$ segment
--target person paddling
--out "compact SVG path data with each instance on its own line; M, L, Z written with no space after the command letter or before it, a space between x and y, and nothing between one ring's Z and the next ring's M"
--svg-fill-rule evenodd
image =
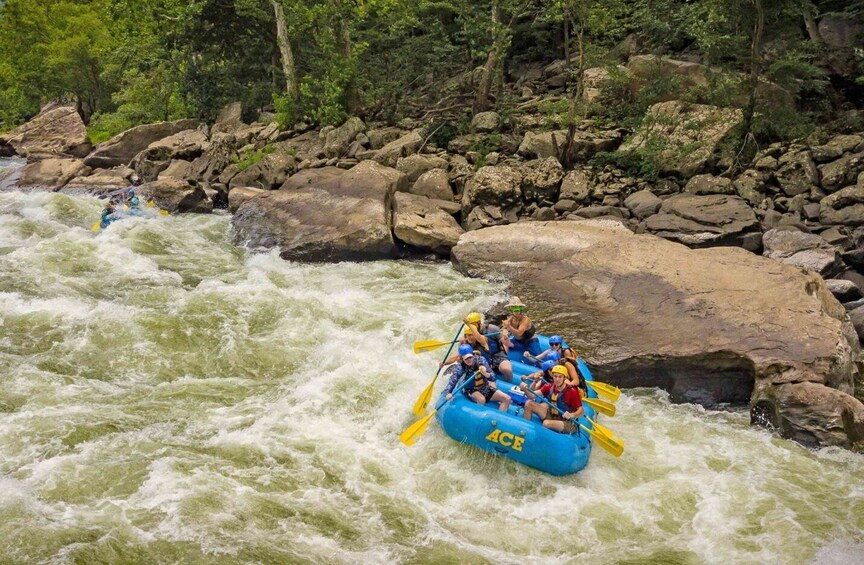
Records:
M447 401L453 398L452 392L464 377L471 379L463 389L463 393L479 405L484 405L490 401L499 402L499 410L507 412L511 401L510 396L498 390L495 384L495 378L491 368L482 356L475 353L471 345L463 344L459 347L460 362L453 371L445 390Z
M499 327L490 324L482 325L482 318L479 312L471 312L464 318L465 330L462 341L480 349L481 353L488 362L491 368L505 380L509 382L513 382L513 374L511 362L507 358L509 339L501 339ZM498 335L486 335L488 334L500 334Z
M110 224L117 219L114 215L116 211L116 208L113 202L109 200L105 207L102 211L101 215L100 228L103 229L107 228Z
M575 420L583 415L584 411L578 390L567 383L568 372L562 365L556 365L550 370L554 382L542 386L537 393L529 390L527 383L523 383L519 386L531 400L526 401L523 415L525 419L530 421L533 414L537 414L543 422L543 426L559 433L572 434L579 430ZM556 408L552 408L545 403L533 401L538 393L548 399Z
M137 213L139 208L139 199L134 188L129 188L126 194L127 198L126 202L129 208L130 213Z
M521 377L523 382L531 382L530 386L532 390L538 390L545 384L553 383L553 378L550 370L557 364L557 360L547 360L542 363L541 370L526 376Z

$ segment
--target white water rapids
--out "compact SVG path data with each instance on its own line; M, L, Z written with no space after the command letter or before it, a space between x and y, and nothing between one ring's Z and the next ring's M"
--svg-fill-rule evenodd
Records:
M859 563L864 561L864 456L838 449L812 451L749 427L746 411L714 412L690 405L671 405L664 393L648 389L627 391L618 404L618 417L602 421L622 437L627 449L619 460L596 448L586 470L558 479L451 441L434 422L414 448L403 447L397 435L414 420L409 410L445 351L414 356L410 345L418 339L450 339L467 311L488 307L503 297L503 286L461 277L446 265L403 262L307 265L282 261L276 252L253 255L230 245L230 219L223 215L126 219L95 235L89 230L102 206L96 199L41 192L0 192L0 563L656 563Z

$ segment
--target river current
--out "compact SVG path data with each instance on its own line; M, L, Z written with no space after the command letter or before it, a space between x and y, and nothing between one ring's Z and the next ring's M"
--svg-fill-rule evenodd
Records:
M102 205L94 198L55 193L0 191L0 563L681 563L861 563L864 559L864 456L839 449L810 450L749 427L747 413L670 404L667 395L651 388L624 391L616 418L602 420L623 438L627 450L619 460L596 448L585 471L570 477L553 477L453 442L434 422L416 446L404 448L397 435L414 420L410 410L445 350L414 356L410 347L416 339L450 339L467 311L486 308L504 297L504 285L463 278L447 265L400 262L308 265L282 261L276 251L256 254L232 246L228 215L128 218L95 235L90 229Z

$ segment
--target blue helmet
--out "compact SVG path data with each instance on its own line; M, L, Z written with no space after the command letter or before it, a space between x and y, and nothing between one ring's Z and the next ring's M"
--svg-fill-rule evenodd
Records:
M472 346L468 344L463 344L458 347L458 352L460 356L473 355L474 351Z
M556 362L561 359L561 354L556 351L551 351L547 354L546 359L551 361Z
M129 188L127 192L127 195L132 196L136 195L135 194L135 192L134 188Z
M561 345L562 343L562 339L560 335L554 335L549 338L549 341L550 345L554 344Z
M552 360L547 360L542 363L541 368L544 372L546 372L554 366L556 365L556 361Z

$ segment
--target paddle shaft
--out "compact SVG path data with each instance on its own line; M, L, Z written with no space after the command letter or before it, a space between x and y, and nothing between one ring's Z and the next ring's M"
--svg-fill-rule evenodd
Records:
M474 378L479 371L476 371L470 375L466 378L457 386L454 389L451 393L452 397L450 400L446 399L446 394L444 399L438 403L434 410L436 412L445 404L454 398L458 392L460 392L467 385L470 380Z
M544 396L538 391L531 393L535 395L535 399L539 398L550 407L559 412L559 408L553 404ZM562 413L561 415L563 419L568 420L574 421L574 423L578 423L576 421L570 418L565 418ZM529 380L533 382L533 379Z

